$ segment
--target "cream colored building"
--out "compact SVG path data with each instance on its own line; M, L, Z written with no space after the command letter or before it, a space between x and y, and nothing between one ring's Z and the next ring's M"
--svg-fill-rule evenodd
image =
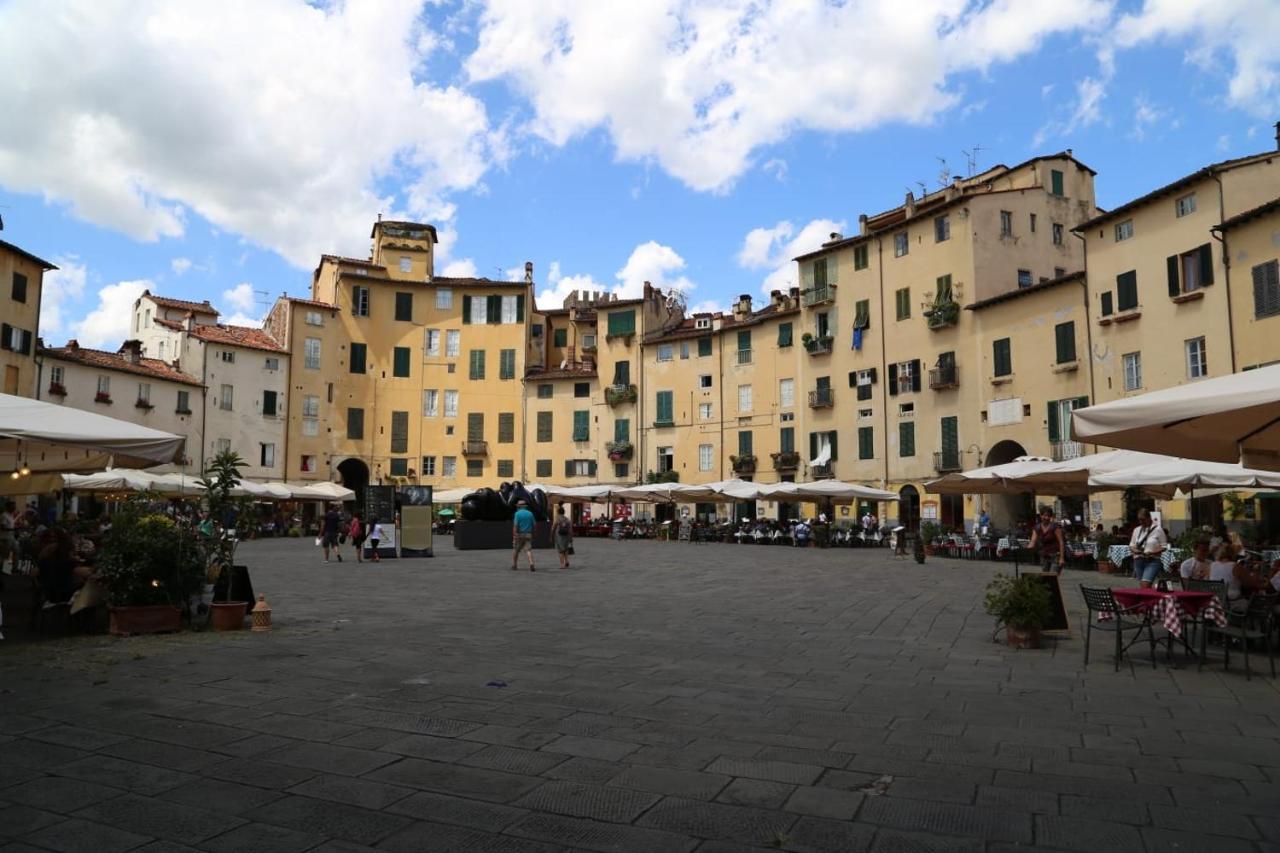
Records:
M205 393L204 385L195 377L184 373L171 364L143 356L139 340L126 340L117 353L81 347L73 339L63 347L41 348L42 376L39 399L183 436L187 439L185 453L187 464L160 466L156 471L183 470L198 474L201 468L196 457L202 444L201 419Z
M1231 334L1237 370L1247 370L1280 362L1280 218L1280 197L1234 216L1213 228L1214 236L1222 242L1225 278L1231 309Z
M0 393L30 397L38 396L37 359L40 308L43 289L43 276L46 271L57 269L54 265L10 243L0 240L0 346Z

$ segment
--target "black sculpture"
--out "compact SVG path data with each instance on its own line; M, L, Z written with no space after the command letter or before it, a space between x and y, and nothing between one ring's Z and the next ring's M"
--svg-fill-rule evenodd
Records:
M483 488L469 494L462 499L460 508L463 519L467 521L511 521L519 502L523 500L538 522L546 522L549 518L547 497L541 489L527 490L520 481L501 483L499 489Z

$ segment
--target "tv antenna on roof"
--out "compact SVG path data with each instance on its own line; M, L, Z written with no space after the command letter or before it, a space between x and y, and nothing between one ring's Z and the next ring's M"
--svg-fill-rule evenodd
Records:
M976 144L971 149L962 151L966 158L968 171L968 177L972 177L976 171L979 153L984 149L980 144Z
M937 155L936 158L940 164L940 168L938 178L940 186L945 189L951 182L951 171L945 158Z
M919 187L921 199L927 194L927 184L923 181L918 180L914 183Z
M265 309L269 308L270 304L269 292L265 290L254 290L255 304L264 310L265 315Z

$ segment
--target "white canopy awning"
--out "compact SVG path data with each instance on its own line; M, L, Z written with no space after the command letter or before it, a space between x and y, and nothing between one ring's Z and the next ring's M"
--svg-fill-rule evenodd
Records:
M355 492L347 487L331 482L316 482L312 483L291 483L287 485L295 499L302 500L346 501L355 499Z
M709 489L720 499L728 501L753 501L759 499L766 499L766 493L770 487L769 485L734 478L732 479L705 484L705 488Z
M1167 457L1166 461L1137 467L1090 475L1089 484L1092 489L1122 489L1136 487L1161 497L1173 497L1177 490L1234 488L1247 489L1263 488L1280 489L1280 473L1243 468L1238 464L1217 463L1183 458Z
M663 503L690 503L715 500L716 494L704 486L698 486L675 483L655 483L620 489L614 494L619 498L644 502Z
M1280 470L1280 364L1244 372L1190 383L1072 411L1071 437L1078 441L1224 463L1238 462L1253 469Z
M834 480L820 480L812 482L774 484L767 487L766 497L770 500L791 500L830 501L837 504L852 503L860 500L871 501L898 501L900 496L896 493L862 485Z
M1020 456L1007 463L950 474L925 484L927 491L933 494L967 494L1016 492L1024 490L1018 486L1011 487L1006 485L1006 480L1018 478L1042 469L1054 463L1048 457L1028 456Z
M0 473L8 473L25 467L38 472L83 472L103 469L114 460L115 465L148 466L178 461L182 458L185 437L144 427L98 414L41 401L0 393Z

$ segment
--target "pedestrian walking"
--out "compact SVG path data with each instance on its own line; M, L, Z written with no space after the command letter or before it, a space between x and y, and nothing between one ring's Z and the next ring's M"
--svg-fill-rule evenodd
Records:
M366 538L366 531L361 514L358 510L353 513L349 531L349 535L355 550L355 554L357 562L363 562L362 550L364 542Z
M1037 552L1042 572L1062 572L1065 555L1065 544L1062 526L1054 520L1052 507L1044 505L1040 507L1039 520L1034 527L1029 545L1030 549Z
M369 541L371 552L371 560L374 562L380 562L378 550L380 541L383 537L383 532L381 524L376 517L371 517L369 524L368 543Z
M335 506L329 505L323 517L321 537L325 563L329 561L331 548L339 563L343 561L339 550L340 538L341 516Z
M568 557L573 553L572 525L566 515L565 511L562 506L558 510L556 519L552 527L552 535L560 561L560 568L565 569L570 568Z
M520 500L517 504L517 510L513 517L513 540L512 571L517 570L519 557L522 551L526 551L530 572L536 571L534 560L532 541L535 523L534 514L528 510L526 501Z

